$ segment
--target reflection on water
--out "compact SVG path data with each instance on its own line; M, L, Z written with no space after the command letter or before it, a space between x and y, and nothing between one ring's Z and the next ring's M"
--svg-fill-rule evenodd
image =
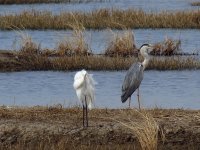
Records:
M0 105L23 105L27 106L42 105L52 105L56 103L60 103L66 106L74 105L78 103L77 98L72 86L73 82L73 77L76 72L52 72L24 72L4 73L0 73ZM200 109L200 79L199 77L200 71L166 71L162 72L156 71L146 71L140 90L142 105L143 107L150 108L158 106L164 108L181 108ZM124 71L107 72L101 71L91 71L95 79L99 83L96 87L96 107L118 108L125 107L129 104L122 104L120 100L121 90L121 85L123 81L124 76L126 72ZM132 105L137 107L136 93L132 97Z
M57 14L63 11L82 11L86 12L102 8L113 8L128 9L132 8L137 9L141 9L148 12L170 11L191 10L197 9L200 7L195 7L190 5L190 1L191 3L193 1L183 0L108 0L104 2L100 2L80 3L74 3L54 4L41 4L13 5L0 5L0 14L8 14L19 13L26 10L33 10L31 9L42 11L50 11L54 13L55 14Z
M165 29L158 29L154 30L150 29L137 29L132 31L134 32L134 33L137 46L138 47L144 43L155 43L163 41L166 37L171 38L175 40L181 40L181 48L182 48L184 52L196 52L200 51L200 47L199 43L200 39L200 30L195 29L191 30L187 30ZM56 47L57 44L65 38L66 40L66 37L71 37L73 32L69 30L65 31L64 30L60 31L47 30L45 31L35 31L27 30L23 32L31 35L32 39L36 42L40 44L42 48L48 48L52 49ZM94 30L87 30L85 33L86 41L91 47L94 53L101 53L105 50L113 36L113 33L109 30L100 30L102 31ZM13 50L19 49L19 43L20 37L19 33L18 33L14 31L0 31L0 43L3 43L0 45L0 49L10 50L15 49ZM113 30L113 32L116 32L120 33L124 31L119 30Z

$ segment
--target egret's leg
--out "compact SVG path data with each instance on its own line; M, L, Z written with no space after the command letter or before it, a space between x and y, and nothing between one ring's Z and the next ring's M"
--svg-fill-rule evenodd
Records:
M139 92L139 86L137 90L137 95L138 99L139 111L141 109L140 105L140 101Z
M83 103L83 128L85 125L85 107Z
M129 109L130 107L131 101L131 97L127 98L129 99Z
M87 102L85 100L86 104L86 127L88 127L88 109Z

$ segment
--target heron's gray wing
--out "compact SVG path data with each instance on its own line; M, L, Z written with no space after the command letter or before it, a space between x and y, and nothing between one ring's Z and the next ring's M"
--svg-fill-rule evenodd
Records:
M122 90L121 101L124 102L127 100L140 85L142 80L143 80L143 65L142 67L141 63L136 63L132 65L129 69L126 75L122 86Z

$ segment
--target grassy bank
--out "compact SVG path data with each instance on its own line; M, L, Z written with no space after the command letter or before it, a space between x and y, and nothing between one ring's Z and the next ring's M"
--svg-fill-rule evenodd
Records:
M134 109L92 109L89 113L89 126L86 130L82 128L82 108L63 108L60 106L44 107L36 106L38 107L12 108L0 108L0 132L1 136L0 145L0 149L13 149L17 150L26 149L36 149L40 150L55 149L61 150L66 149L113 149L117 150L126 149L139 149L152 150L151 148L160 150L171 149L199 149L199 135L200 131L199 124L200 112L198 111L175 109L159 109L143 110L140 112Z
M101 1L105 1L103 0L0 0L0 4L7 4L5 5L12 4L30 4L45 3L78 3L87 2L96 1L94 2L98 1L96 2Z
M72 25L77 25L77 23L82 25L88 29L99 29L110 28L114 29L135 28L181 28L179 29L186 28L200 28L200 22L199 24L200 16L200 11L190 11L172 12L150 13L146 13L141 10L136 10L130 9L126 10L114 9L102 9L89 12L77 12L73 13L69 12L63 12L57 15L54 15L50 12L44 12L34 11L22 12L21 14L9 15L1 15L0 18L1 22L0 23L0 29L6 29L8 30L14 27L20 29L54 29L58 30L63 29L72 29Z
M13 53L15 54L9 53L10 54L5 53L0 55L0 71L9 71L42 70L53 70L57 71L76 70L82 69L84 68L88 70L127 70L132 64L133 63L137 61L137 57L120 57L122 56L111 57L103 55L95 55L77 56L79 55L71 56L54 56L48 57L41 54L31 54ZM146 68L149 70L173 70L196 69L200 69L200 60L194 57L188 57L175 56L171 57L153 57L150 62L149 66ZM140 58L140 61L142 61L142 58Z

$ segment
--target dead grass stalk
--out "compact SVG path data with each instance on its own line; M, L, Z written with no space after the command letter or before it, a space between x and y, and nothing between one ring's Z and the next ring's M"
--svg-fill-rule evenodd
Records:
M159 128L158 124L152 116L151 114L144 110L143 110L140 112L136 110L132 110L135 111L141 119L139 120L141 121L132 121L130 118L129 124L120 122L123 123L121 124L130 129L131 129L136 136L140 144L142 150L155 150L157 149L158 141L158 134Z

